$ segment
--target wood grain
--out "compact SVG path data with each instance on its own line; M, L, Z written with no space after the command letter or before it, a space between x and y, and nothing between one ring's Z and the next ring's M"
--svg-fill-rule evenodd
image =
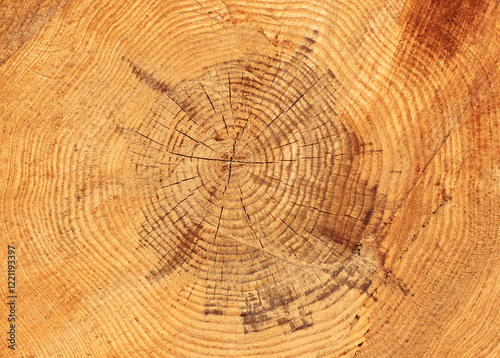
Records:
M3 267L7 262L7 244L17 247L17 348L15 354L2 342L1 356L40 357L484 357L499 357L500 217L499 66L499 11L495 2L463 0L437 1L241 1L71 1L5 2L0 35L0 219ZM0 276L0 292L6 297L6 276ZM9 307L2 305L2 318Z

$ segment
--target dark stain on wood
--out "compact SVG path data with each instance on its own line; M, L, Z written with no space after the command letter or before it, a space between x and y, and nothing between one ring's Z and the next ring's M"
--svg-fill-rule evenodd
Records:
M241 308L241 316L243 320L244 333L261 332L274 327L284 327L287 333L291 333L306 329L314 325L312 313L315 304L319 302L323 305L331 305L350 290L357 290L368 295L368 291L374 282L367 276L365 268L350 264L348 266L338 269L324 270L331 276L325 281L317 284L303 293L297 293L287 286L265 287L260 289L258 296L248 292L245 301L245 306Z
M149 73L140 67L139 65L123 56L122 59L128 63L131 68L132 72L140 81L145 83L148 87L157 92L164 93L172 89L166 83L159 80Z
M209 190L208 188L207 191L210 197L209 198L209 202L213 202L215 194L217 193L217 187L213 186L211 186Z
M408 46L404 52L409 54L416 50L420 53L423 51L429 51L440 59L452 58L460 48L464 46L468 39L476 34L480 22L487 6L486 0L413 0L407 6L401 17L404 28L403 35L401 40L404 46Z
M290 333L301 330L305 329L314 325L312 324L314 323L303 321L301 325L299 326L294 326L296 325L292 322L290 322L290 324L291 328Z
M261 332L274 327L281 326L289 326L289 333L309 327L314 324L311 311L307 312L298 299L298 296L287 286L282 287L266 287L259 295L259 300L250 291L245 299L245 306L241 311L240 315L243 320L243 326L245 334L256 332Z
M363 293L367 293L367 291L371 285L372 284L372 280L365 278L364 282L360 284L359 288L360 288Z
M290 319L289 319L285 317L280 317L282 318L278 318L277 323L281 326L286 324L290 322Z
M249 331L257 332L262 330L261 325L265 322L269 320L269 318L265 313L257 311L252 311L254 312L242 313L241 314L242 319L243 317L244 334L251 332Z
M178 244L173 250L169 250L168 255L162 254L161 250L154 251L161 256L158 263L158 269L150 271L146 278L149 281L155 280L158 281L166 275L170 274L174 271L179 271L185 261L185 258L192 252L201 232L203 229L203 224L198 224L194 229L188 228L185 234L181 237L177 237L174 241ZM148 236L147 240L150 241L143 244L146 246L152 246L156 241L152 238Z
M335 293L339 291L342 287L346 287L350 290L355 289L363 293L367 293L373 282L370 278L366 277L366 272L362 269L360 270L351 266L330 273L331 275L327 281L305 292L306 297L315 293L317 294L310 299L310 304L312 304L326 300ZM345 275L340 275L338 274L344 270Z
M303 45L300 45L299 48L301 50L305 52L305 53L309 53L312 52L312 49L309 48Z
M340 286L337 282L333 282L328 285L325 286L317 296L313 299L313 303L325 300L327 298L340 288Z
M321 236L326 238L331 241L332 241L341 246L348 249L353 253L357 247L357 243L349 238L345 237L338 232L336 227L323 225L318 225L315 229L316 233Z
M363 219L363 223L366 227L368 225L374 213L375 207L374 203L373 203L368 210L367 210ZM378 188L378 185L374 185L371 190L374 198L376 196Z
M308 43L313 45L314 44L317 42L313 39L308 37L305 37L305 39Z
M406 297L407 296L411 294L411 292L410 290L403 281L402 283L402 280L398 279L397 281L397 285ZM413 294L412 295L413 297Z
M363 224L367 226L372 217L374 212L374 208L373 206L368 210L367 211L363 220Z

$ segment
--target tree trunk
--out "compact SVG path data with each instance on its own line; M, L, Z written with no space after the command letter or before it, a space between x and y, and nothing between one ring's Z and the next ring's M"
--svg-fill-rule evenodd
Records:
M500 67L500 10L497 3L480 0L336 1L214 1L210 0L140 1L32 0L3 3L0 33L0 201L2 279L3 314L1 356L38 357L436 357L499 357L500 229Z

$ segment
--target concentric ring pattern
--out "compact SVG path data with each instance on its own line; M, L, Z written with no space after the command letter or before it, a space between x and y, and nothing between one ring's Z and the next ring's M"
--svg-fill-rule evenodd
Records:
M183 272L205 280L207 292L199 294L205 297L205 314L222 315L233 306L241 311L245 332L257 331L287 322L292 330L312 325L311 312L306 312L305 306L330 296L323 292L301 304L298 322L278 314L272 319L265 314L315 291L332 291L332 282L339 286L339 275L358 251L358 245L373 214L378 186L368 188L358 172L371 161L372 152L364 150L364 141L338 119L335 109L336 91L342 85L331 71L321 71L301 51L286 59L283 54L274 56L248 55L249 61L237 60L220 63L205 69L204 75L162 92L142 122L133 131L134 144L130 150L139 178L149 178L142 192L147 203L143 210L145 219L138 231L141 238L141 248L154 253L158 261L148 278L160 279ZM287 282L266 282L284 261L296 268L305 278L313 286L291 287ZM372 281L352 269L348 274L351 287L362 287L365 291ZM257 281L254 291L240 297L234 288L251 279ZM310 265L321 270L324 280L311 271L303 272ZM249 297L259 303L248 304Z
M6 45L0 47L0 148L0 229L6 245L16 247L18 355L24 357L413 357L499 357L498 305L492 305L499 292L500 195L499 88L499 6L482 0L338 1L175 0L169 1L63 1L44 0L35 2L8 1L0 34Z

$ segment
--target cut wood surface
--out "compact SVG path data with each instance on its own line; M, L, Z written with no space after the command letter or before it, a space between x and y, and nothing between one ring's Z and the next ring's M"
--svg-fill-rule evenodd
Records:
M9 349L5 332L0 347L1 357L431 357L500 357L500 64L500 10L496 1L473 0L341 1L241 1L203 0L141 1L33 0L0 3L0 172L1 298L8 303L7 246L15 247L16 263L15 351ZM9 305L1 304L2 333L9 330Z

